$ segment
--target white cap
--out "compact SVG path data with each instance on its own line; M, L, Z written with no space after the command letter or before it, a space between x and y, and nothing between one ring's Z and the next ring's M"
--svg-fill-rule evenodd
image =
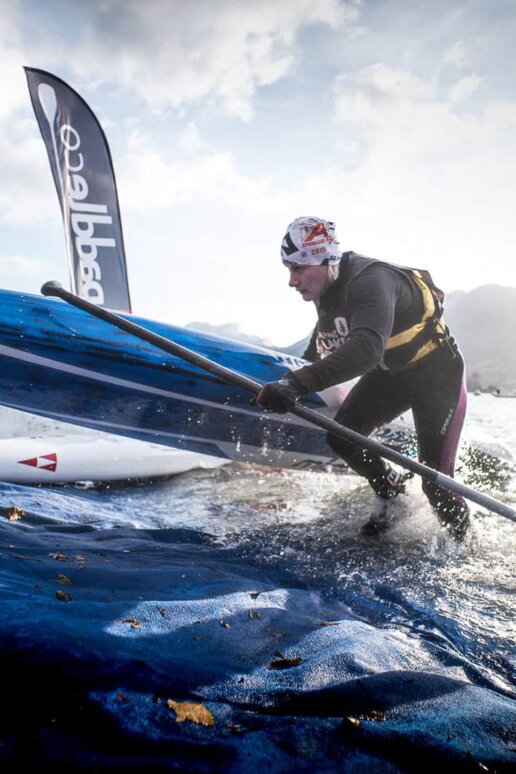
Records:
M289 265L335 265L340 262L341 256L338 242L335 236L335 224L317 217L300 217L293 221L288 227L281 246L281 257L284 264Z

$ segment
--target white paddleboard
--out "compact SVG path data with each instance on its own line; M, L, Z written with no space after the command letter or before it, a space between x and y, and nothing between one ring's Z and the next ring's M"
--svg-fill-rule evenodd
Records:
M0 480L11 483L32 484L56 484L83 481L102 482L129 479L141 479L179 474L196 468L213 468L226 464L223 459L116 436L101 436L82 434L64 434L6 438L0 440Z

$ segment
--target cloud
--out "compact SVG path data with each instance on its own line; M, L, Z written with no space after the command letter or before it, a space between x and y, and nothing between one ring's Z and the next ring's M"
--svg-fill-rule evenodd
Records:
M368 139L370 153L383 153L401 158L410 154L428 159L428 153L447 155L458 152L461 156L468 150L478 150L487 139L502 138L512 115L504 103L477 104L474 111L460 113L455 111L456 104L474 93L482 79L474 75L461 78L450 86L446 96L442 96L437 81L432 77L422 78L403 70L391 68L383 64L375 64L355 73L349 73L337 77L335 91L335 112L337 121L343 124L357 125Z
M84 62L88 61L88 78L105 82L113 81L136 94L153 110L158 112L209 99L224 113L246 120L251 117L253 95L258 87L276 82L293 68L296 55L295 38L302 27L313 24L324 24L334 28L357 17L356 7L337 0L295 0L218 0L215 7L212 0L145 0L113 0L108 3L98 0L75 8L75 23L81 25L82 37L74 46L73 66L79 79L84 79ZM56 39L57 48L62 48L62 40Z
M56 192L48 163L45 156L45 149L34 122L24 119L14 123L6 121L0 128L3 132L3 138L0 147L0 168L2 172L0 183L0 221L11 226L40 224L50 219L60 220L61 216Z
M20 278L31 277L36 273L42 273L46 265L42 260L35 258L30 258L20 255L0 255L0 274L5 274L11 276L16 276Z
M139 132L132 132L128 139L125 165L119 176L124 209L139 211L169 208L174 205L187 202L202 203L211 202L220 206L227 202L228 209L258 214L275 211L285 205L289 195L279 191L272 177L265 175L250 177L239 172L233 154L228 151L212 151L196 129L193 133L193 145L187 141L187 152L182 156L156 146L151 138Z
M2 75L0 87L0 131L2 138L0 145L0 221L15 227L15 225L40 223L53 215L59 217L59 207L45 156L45 152L32 111L23 66L30 63L28 52L37 53L38 43L28 46L23 36L28 23L22 4L12 1L1 3L2 21L0 28L0 71Z
M189 154L194 154L201 151L207 147L202 138L197 125L195 121L191 121L177 139L177 147Z
M470 277L486 271L485 256L489 255L489 271L494 278L503 273L504 282L516 283L516 270L506 271L504 252L497 249L501 234L510 235L506 248L516 250L516 238L511 223L516 205L515 180L514 131L516 124L516 106L514 102L476 99L467 112L462 109L461 100L474 93L480 81L475 75L461 77L448 89L442 89L436 76L421 77L380 63L338 77L335 92L335 112L344 134L353 132L361 138L354 164L342 169L341 205L352 228L367 234L367 222L375 224L368 234L370 249L376 252L399 262L413 260L410 249L417 249L420 261L441 263L452 287L466 287Z
M447 65L451 65L457 68L460 68L466 65L468 61L467 49L463 41L458 41L444 52L443 60L443 64Z
M471 96L478 89L483 79L476 75L472 75L463 78L454 84L452 86L449 91L449 98L451 103L458 103Z
M0 27L0 71L2 75L1 82L0 105L0 129L3 121L12 115L14 111L23 106L26 96L23 90L24 86L24 76L22 66L26 63L20 40L20 31L22 27L22 17L20 5L16 3L2 4L1 10L2 20Z

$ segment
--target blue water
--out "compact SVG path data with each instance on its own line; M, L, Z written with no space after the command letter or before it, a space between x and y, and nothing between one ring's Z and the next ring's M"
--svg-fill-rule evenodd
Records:
M461 771L509 771L515 764L514 581L515 524L474 506L471 532L458 544L441 531L414 478L397 502L390 530L372 539L360 531L377 505L371 492L356 476L274 470L235 464L212 470L199 470L144 485L33 487L0 484L0 639L5 673L14 681L2 691L6 718L1 734L0 761L4 767L45 762L68 770L107 770L256 771L265 765L271 771L413 771L424 762ZM474 466L459 473L506 502L516 506L516 476L507 466L480 477ZM166 701L202 703L212 714L213 726L178 720ZM6 508L22 508L19 519L9 521Z

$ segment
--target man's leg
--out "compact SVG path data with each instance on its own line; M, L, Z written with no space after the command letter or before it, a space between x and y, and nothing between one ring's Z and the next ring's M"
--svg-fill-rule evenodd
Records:
M448 350L439 350L427 357L414 378L414 389L413 412L419 447L419 457L422 463L449 476L453 476L456 457L466 410L467 398L464 376L464 364L459 352L453 359ZM463 497L428 481L423 481L423 489L436 513L441 524L447 528L454 537L461 539L467 530L469 519L469 508Z
M400 376L380 369L376 369L365 374L353 388L335 416L337 422L363 435L367 436L376 429L392 420L409 408L409 399L405 382ZM377 494L387 500L399 492L397 475L380 456L362 448L329 432L327 439L332 450L343 459L353 471L367 479Z

